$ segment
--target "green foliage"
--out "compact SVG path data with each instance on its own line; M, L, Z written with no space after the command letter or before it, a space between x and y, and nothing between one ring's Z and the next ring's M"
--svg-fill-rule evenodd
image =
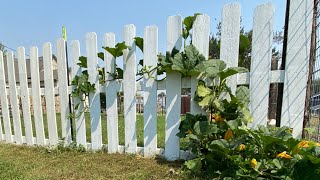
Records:
M293 138L291 134L292 130L287 127L278 128L274 127L264 127L262 126L257 129L248 128L247 124L253 120L249 110L249 90L245 87L238 87L234 95L226 84L227 78L236 74L248 71L241 67L227 67L224 61L220 60L206 60L193 67L195 70L200 69L202 80L199 80L197 88L195 101L209 114L205 115L197 115L187 114L186 119L181 122L177 136L189 140L189 149L196 155L195 159L190 160L185 162L185 167L188 171L201 177L221 179L314 179L320 175L320 144L298 140Z
M194 21L196 20L196 16L198 15L202 15L199 13L195 13L194 16L189 16L184 19L183 22L184 28L183 26L182 33L182 37L186 40L190 35L190 31L193 27Z
M135 37L134 40L135 38L135 43L137 47L141 50L142 53L143 51L143 45L144 41L143 38L139 37Z
M204 56L200 54L198 50L191 44L191 45L186 46L186 47L183 52L179 52L178 50L174 49L171 53L167 52L166 56L162 55L159 55L159 62L160 72L165 71L165 72L176 71L181 73L184 77L188 77L194 75L200 74L201 70L199 66L202 62L206 60Z
M114 48L108 47L103 47L103 49L104 49L108 52L115 58L119 57L123 55L123 50L127 49L129 47L125 45L125 42L120 42L122 43L117 43L115 47Z

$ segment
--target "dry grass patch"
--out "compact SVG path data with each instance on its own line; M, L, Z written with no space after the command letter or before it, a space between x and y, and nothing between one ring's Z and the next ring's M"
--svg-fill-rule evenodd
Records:
M178 173L174 173L171 171L179 172L182 162L167 162L159 158L151 159L133 155L115 154L108 154L104 152L78 152L74 150L69 151L56 149L50 150L44 148L12 145L0 143L0 179L186 179L183 175Z

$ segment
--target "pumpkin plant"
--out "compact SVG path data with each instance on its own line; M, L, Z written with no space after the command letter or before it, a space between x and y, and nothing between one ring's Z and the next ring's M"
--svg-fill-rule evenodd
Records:
M185 120L181 121L177 136L188 139L189 143L189 148L196 157L185 162L185 167L187 171L205 178L228 179L317 179L320 175L320 144L306 141L301 141L292 137L291 129L287 127L278 128L274 127L264 127L262 126L257 129L252 129L247 126L253 119L248 108L249 104L249 90L245 87L238 87L234 95L226 83L227 78L238 73L246 72L246 69L238 67L231 67L227 68L225 62L221 60L207 60L199 63L190 73L198 72L200 77L195 95L199 106L205 110L206 114L187 114ZM195 71L198 69L202 71Z

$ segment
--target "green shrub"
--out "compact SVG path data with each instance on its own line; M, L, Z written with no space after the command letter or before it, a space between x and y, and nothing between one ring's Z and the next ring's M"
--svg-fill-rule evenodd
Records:
M203 76L206 81L199 81L196 93L196 100L201 107L209 114L205 115L197 115L187 114L186 119L182 121L179 127L180 131L177 135L181 138L186 138L189 142L189 148L196 156L196 158L185 162L185 168L189 171L203 177L222 179L319 179L320 175L320 144L306 141L301 141L292 137L292 130L287 127L275 128L277 127L265 127L261 126L256 129L251 129L246 125L253 120L248 109L249 99L249 90L245 87L239 87L234 96L226 84L226 77L243 71L243 69L235 68L227 68L224 62L220 60L208 60L205 66L200 67L205 69ZM211 83L207 80L212 79ZM211 84L211 87L205 84Z

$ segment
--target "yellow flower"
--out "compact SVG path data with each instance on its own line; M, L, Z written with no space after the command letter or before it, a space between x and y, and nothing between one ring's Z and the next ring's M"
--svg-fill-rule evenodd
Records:
M293 158L289 155L288 155L286 151L283 152L278 154L277 157L279 157L287 159L289 159Z
M210 114L210 118L215 120L215 122L220 123L224 122L224 120L221 115L217 114L212 114L214 115Z
M191 131L190 129L185 132L188 134L192 134L192 129Z
M233 135L232 131L229 127L224 136L225 141L226 140L229 141L233 136Z
M251 163L250 163L252 168L255 168L257 165L257 161L254 157L251 161Z
M246 146L244 144L240 144L239 147L239 149L240 151L245 150Z
M309 146L309 142L307 141L302 141L298 143L298 147L301 148L308 148Z
M317 143L314 145L319 146L320 146L320 143Z

